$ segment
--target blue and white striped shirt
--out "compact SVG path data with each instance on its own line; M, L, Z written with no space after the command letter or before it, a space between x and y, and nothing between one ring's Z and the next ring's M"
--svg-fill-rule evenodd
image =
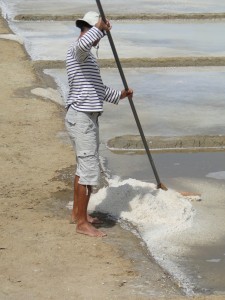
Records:
M118 104L121 94L121 92L108 87L103 84L100 73L99 67L95 58L91 51L93 44L96 40L100 39L105 35L98 28L92 27L69 48L66 61L68 78L69 86L69 92L66 103L67 108L71 105L74 109L78 111L93 112L99 112L103 111L103 101L112 102L110 103Z

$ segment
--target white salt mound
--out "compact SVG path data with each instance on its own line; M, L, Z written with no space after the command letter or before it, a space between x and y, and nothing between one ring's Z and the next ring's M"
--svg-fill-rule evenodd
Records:
M171 254L175 256L177 251L182 251L180 245L173 242L172 239L191 226L195 212L190 201L174 190L165 191L157 188L155 184L143 182L134 179L120 180L117 176L113 179L108 180L109 186L101 189L97 193L92 195L89 205L89 210L101 212L110 214L115 217L132 223L137 229L141 237L146 244L151 253L161 266L168 271L185 291L188 294L192 295L192 286L188 279L179 268L171 259ZM68 207L72 208L72 203L69 203Z
M92 195L89 205L89 210L101 212L110 214L115 217L128 221L137 227L141 234L145 236L149 234L152 238L159 236L172 234L175 232L183 230L191 226L192 221L194 214L194 210L190 202L174 190L164 191L156 188L155 184L139 181L134 179L120 180L119 177L114 177L113 179L109 179L109 186L101 189L97 193Z

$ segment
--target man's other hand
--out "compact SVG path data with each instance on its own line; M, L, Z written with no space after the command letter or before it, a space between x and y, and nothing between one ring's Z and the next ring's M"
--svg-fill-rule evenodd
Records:
M129 88L130 89L126 90L125 89L121 91L121 94L120 99L123 99L127 97L129 98L130 96L132 99L133 95L133 90Z

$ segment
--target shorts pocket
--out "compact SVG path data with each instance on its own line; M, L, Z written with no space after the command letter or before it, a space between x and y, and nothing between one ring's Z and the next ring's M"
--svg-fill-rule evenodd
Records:
M87 150L88 151L82 150L84 151L78 151L77 154L77 158L78 168L76 174L80 177L79 182L80 184L89 185L97 185L99 181L100 175L100 167L98 154L93 151Z
M92 150L79 150L81 151L77 151L77 156L80 157L95 156L96 154L96 152Z

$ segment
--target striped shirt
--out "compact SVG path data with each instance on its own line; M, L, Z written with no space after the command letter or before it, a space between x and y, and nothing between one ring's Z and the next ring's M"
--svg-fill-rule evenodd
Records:
M95 56L90 52L94 42L99 39L99 40L105 35L98 28L92 27L69 48L66 61L67 71L69 86L69 92L66 103L66 109L71 105L76 111L95 112L99 112L103 111L103 101L112 102L110 103L118 104L120 98L121 92L108 87L103 84L98 65Z

